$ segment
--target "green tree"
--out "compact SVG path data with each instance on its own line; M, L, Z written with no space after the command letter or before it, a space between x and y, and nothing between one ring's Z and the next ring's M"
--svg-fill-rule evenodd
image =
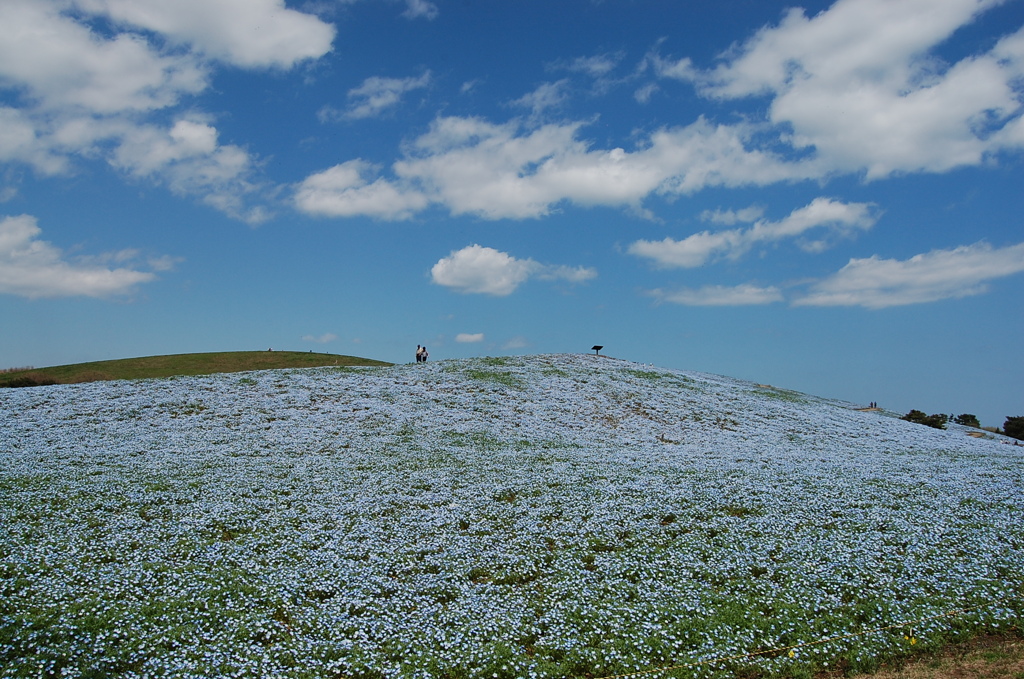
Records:
M1020 440L1024 440L1024 416L1018 416L1016 417L1008 416L1003 426L1003 430L1004 434L1013 438Z
M977 417L972 414L961 414L954 419L955 423L960 425L972 427L976 428L980 428L980 423Z
M933 427L939 429L944 429L949 417L944 414L938 414L928 415L922 411L916 410L912 410L900 419Z

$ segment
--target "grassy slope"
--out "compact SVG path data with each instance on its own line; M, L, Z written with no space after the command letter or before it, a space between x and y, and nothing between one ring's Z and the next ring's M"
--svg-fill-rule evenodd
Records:
M318 367L323 366L385 366L389 363L358 357L322 353L279 351L240 351L234 352L200 353L159 356L91 362L13 372L0 375L0 387L20 377L30 377L38 381L48 378L60 383L76 383L102 380L158 378L185 375L200 375L270 369Z

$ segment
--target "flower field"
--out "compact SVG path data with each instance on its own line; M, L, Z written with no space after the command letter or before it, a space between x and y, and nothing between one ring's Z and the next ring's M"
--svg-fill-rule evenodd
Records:
M644 677L808 676L822 668L870 669L880 661L983 631L1019 626L1024 597L1024 448L967 436L964 429L936 430L848 404L717 376L661 369L595 356L555 355L518 358L458 360L380 368L315 368L6 390L0 395L0 677L600 677L645 672Z

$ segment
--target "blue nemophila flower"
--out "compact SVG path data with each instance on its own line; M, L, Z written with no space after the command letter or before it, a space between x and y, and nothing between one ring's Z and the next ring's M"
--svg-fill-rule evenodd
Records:
M0 676L96 673L122 677L277 676L565 676L577 673L609 674L799 644L916 619L914 639L1012 623L1019 618L1022 564L1022 457L1011 447L852 411L847 404L769 390L730 379L574 356L458 361L384 369L283 371L9 391L0 404L0 548L0 580L7 608L0 609ZM773 672L798 662L812 667L844 655L853 665L908 648L896 633L849 638L748 661ZM721 664L694 670L694 676L728 675ZM952 609L970 609L954 619L932 618Z

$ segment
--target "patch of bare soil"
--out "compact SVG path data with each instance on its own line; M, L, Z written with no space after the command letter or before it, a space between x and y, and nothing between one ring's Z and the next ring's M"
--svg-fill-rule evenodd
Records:
M989 635L976 638L969 642L952 646L937 654L913 660L898 667L883 666L877 673L852 675L852 679L1024 679L1024 637L1012 635ZM817 679L838 679L845 675L831 672L819 674Z

